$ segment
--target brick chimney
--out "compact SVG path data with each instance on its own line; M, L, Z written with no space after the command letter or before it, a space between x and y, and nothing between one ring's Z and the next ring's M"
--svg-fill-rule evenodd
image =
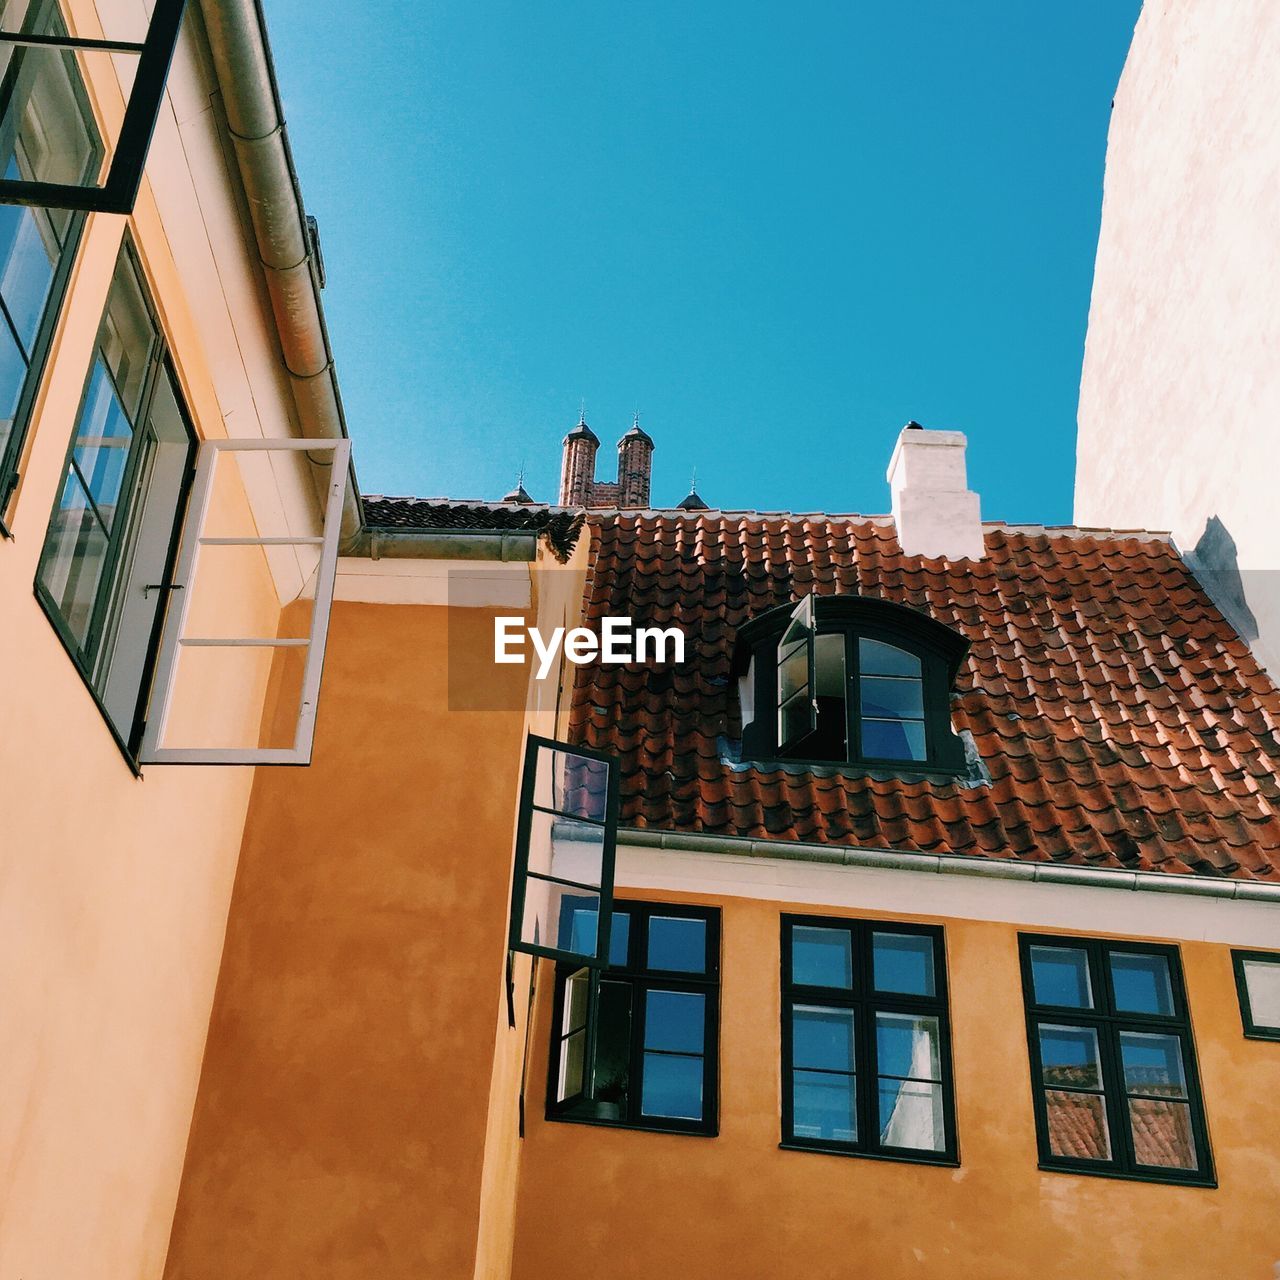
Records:
M577 426L565 436L563 441L562 466L559 495L559 506L589 506L594 475L596 454L600 441L587 425L583 413Z
M892 512L904 554L952 560L981 559L985 555L978 494L966 488L966 437L959 431L926 430L912 421L900 432L887 472L892 498Z
M568 506L646 508L650 501L651 460L655 446L651 437L639 427L638 414L632 428L618 441L618 477L616 481L596 481L594 477L595 462L599 441L583 419L563 440L562 468L558 505Z
M619 506L646 508L649 506L652 456L655 446L651 437L640 428L638 413L631 427L618 443L618 474Z

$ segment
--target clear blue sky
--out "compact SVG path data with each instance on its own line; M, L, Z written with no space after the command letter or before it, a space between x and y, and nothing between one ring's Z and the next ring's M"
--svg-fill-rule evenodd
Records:
M655 441L654 505L678 503L696 465L700 491L713 506L878 513L889 506L884 470L897 430L909 419L969 433L971 479L988 518L1059 523L1070 520L1076 401L1097 231L1109 110L1140 0L781 0L515 3L492 0L371 0L324 15L310 0L270 0L267 8L285 108L307 204L320 221L329 280L325 302L364 491L498 498L524 460L533 497L554 500L561 439L585 398L588 421L601 439L602 478L611 478L615 443L636 410Z

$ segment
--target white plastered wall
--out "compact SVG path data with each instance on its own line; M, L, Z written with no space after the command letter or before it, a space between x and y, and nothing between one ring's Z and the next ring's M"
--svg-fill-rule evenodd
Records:
M1080 395L1075 520L1080 525L1167 529L1271 673L1280 673L1280 527L1275 498L1280 462L1280 61L1280 6L1270 0L1147 0L1115 98L1107 151L1103 208Z

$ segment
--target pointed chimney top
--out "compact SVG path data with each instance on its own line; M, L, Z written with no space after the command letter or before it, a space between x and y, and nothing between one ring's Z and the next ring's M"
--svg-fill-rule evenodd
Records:
M633 423L631 427L622 438L623 441L636 439L642 440L653 447L654 443L651 437L640 427L639 420L640 415L637 411L633 416Z

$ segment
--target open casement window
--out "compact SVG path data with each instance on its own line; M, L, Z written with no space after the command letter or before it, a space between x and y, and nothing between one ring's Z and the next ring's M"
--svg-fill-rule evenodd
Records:
M570 961L557 965L547 1097L547 1118L665 1132L715 1134L718 1124L719 911L713 908L622 900L613 907L607 968L589 968Z
M129 214L133 209L182 19L185 0L156 0L146 31L129 32L135 39L94 39L69 37L55 0L1 0L0 5L0 159L5 163L0 182L0 202L49 208ZM89 84L104 85L115 78L126 103L113 137L104 141L90 104Z
M140 755L142 763L217 764L306 764L310 762L338 551L338 538L350 447L347 439L209 440L200 446L193 489L173 580L155 585L169 597ZM319 529L262 533L247 499L254 494L272 494L291 479L301 506L307 488L298 461L328 467L328 486ZM311 609L278 611L276 581L286 568L300 585L297 604ZM219 710L241 708L239 723L211 724L210 688L219 689ZM249 590L257 583L260 604L255 608ZM218 737L237 739L232 746Z
M811 593L795 607L777 648L777 706L779 751L784 754L796 751L816 731L818 715L816 691L816 599Z
M732 671L738 677L744 761L792 760L808 764L852 764L885 770L955 775L966 768L965 748L951 721L951 691L968 646L965 637L920 611L874 597L811 594L797 605L781 605L748 621L738 632Z
M618 805L618 773L615 759L585 748L531 736L526 749L517 833L510 932L510 949L595 968L608 964Z

